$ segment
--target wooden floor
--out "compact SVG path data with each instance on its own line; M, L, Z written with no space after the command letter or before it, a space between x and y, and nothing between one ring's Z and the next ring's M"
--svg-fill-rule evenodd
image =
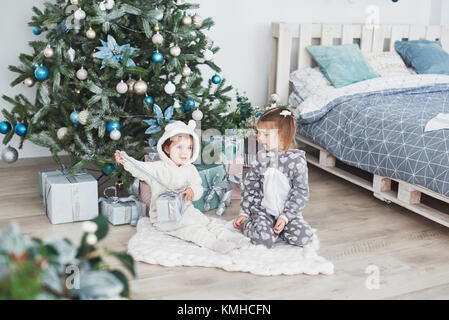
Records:
M189 267L178 267L172 268L137 263L139 278L130 282L134 299L449 299L449 229L395 205L388 205L373 197L372 193L314 167L309 166L311 198L304 212L304 216L317 231L321 242L320 254L333 262L335 266L335 274L331 276L311 276L305 275L266 277L240 272L227 272L220 269ZM18 221L24 232L36 237L57 236L66 237L78 244L81 234L81 223L51 225L43 212L41 199L38 194L37 179L37 170L54 169L51 159L26 160L20 164L8 165L0 164L0 230L12 220ZM126 250L128 241L136 229L127 225L114 227L101 244L115 250ZM366 284L376 267L379 271L380 281L378 289L368 289ZM222 218L228 220L234 218L238 211L238 202L234 201Z

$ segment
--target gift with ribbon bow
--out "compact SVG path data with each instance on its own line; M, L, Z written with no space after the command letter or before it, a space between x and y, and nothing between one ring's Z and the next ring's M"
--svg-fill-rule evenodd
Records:
M156 201L157 215L157 221L177 221L181 219L185 209L184 202L181 194L176 190L170 188L159 179L154 176L147 171L138 161L130 157L123 152L119 153L122 158L131 164L138 170L142 173L158 183L163 187L168 190L160 195Z
M70 174L64 166L59 171L55 171L50 174L43 175L42 179L43 199L45 212L52 224L58 224L86 220L90 220L98 216L98 184L96 179L85 171L74 174Z
M146 204L138 201L137 197L135 195L131 195L127 197L119 198L117 195L117 190L115 186L111 186L104 190L104 197L99 198L100 208L100 214L106 217L112 225L116 225L129 224L132 226L136 226L139 218L145 216L146 212ZM108 196L107 193L108 189L114 191L114 196Z
M147 182L143 181L139 181L139 192L138 196L140 201L146 204L147 209L146 210L146 215L149 216L149 211L151 207L152 192L150 186ZM150 162L160 160L159 155L156 150L151 150L149 153L144 156L144 161L146 162Z
M225 212L226 207L230 205L232 192L232 185L227 180L223 180L225 176L224 172L223 165L219 164L213 164L211 165L195 165L202 179L202 186L204 190L202 197L198 200L193 202L193 204L199 211L208 211L216 208L216 215L221 215Z

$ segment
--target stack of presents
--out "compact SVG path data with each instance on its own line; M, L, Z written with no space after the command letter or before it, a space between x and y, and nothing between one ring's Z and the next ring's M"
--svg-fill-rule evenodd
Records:
M91 220L99 215L105 216L112 225L130 224L135 226L140 217L148 216L151 202L151 188L146 182L135 180L132 186L128 189L131 194L127 197L118 198L116 187L109 187L104 190L104 197L98 197L98 181L85 170L75 174L69 174L65 167L59 170L45 171L39 171L39 191L43 199L44 209L51 223L57 224L87 220ZM233 199L240 199L243 182L243 168L245 160L245 148L244 139L237 134L223 135L213 136L203 143L201 163L195 165L202 179L203 195L198 201L194 201L193 205L202 212L213 210L218 215L222 215ZM182 202L178 192L167 191L157 199L158 220L178 220L182 215ZM159 155L155 149L151 149L149 153L145 155L144 161L159 161Z

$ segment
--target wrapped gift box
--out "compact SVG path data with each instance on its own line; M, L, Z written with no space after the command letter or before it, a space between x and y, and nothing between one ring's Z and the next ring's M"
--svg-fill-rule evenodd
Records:
M199 200L192 202L195 208L203 212L219 208L216 213L220 215L224 212L224 209L229 203L231 199L232 186L225 179L225 172L223 164L212 164L210 165L202 164L200 165L195 165L202 179L203 195Z
M105 198L99 198L100 206L100 214L106 217L112 225L118 225L129 224L133 226L136 226L139 218L145 216L146 212L146 204L138 201L136 197L131 195L131 196L124 198L117 198L117 192L115 187L110 187L105 189ZM111 197L107 197L106 192L109 188L115 190L115 196Z
M96 179L91 175L84 172L71 175L66 172L59 171L58 173L49 175L43 175L42 180L44 206L47 216L52 224L58 224L86 220L90 220L98 216L98 184Z
M228 167L228 173L230 177L229 181L233 187L231 199L241 199L241 182L242 177L245 158L244 156L245 142L244 138L237 134L233 134L233 130L228 130L226 135L222 135L212 136L209 140L205 142L205 148L203 152L203 163L208 164L213 163L218 164L225 163Z
M60 170L47 170L39 171L38 174L38 180L39 194L42 198L43 196L43 181L49 176L53 176L60 175L64 169L65 167ZM86 169L83 169L79 172L82 173L88 173Z
M156 201L157 215L157 220L162 222L165 221L177 221L181 219L184 212L184 203L183 196L177 192L168 191L163 193L158 197Z

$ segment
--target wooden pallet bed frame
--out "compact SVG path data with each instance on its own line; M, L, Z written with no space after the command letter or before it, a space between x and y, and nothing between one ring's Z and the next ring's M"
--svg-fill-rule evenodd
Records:
M381 25L373 26L358 24L304 24L272 23L272 55L268 94L277 93L280 97L280 103L287 103L290 91L289 73L295 69L316 66L306 47L312 44L331 45L339 44L358 43L363 52L372 52L393 51L395 40L415 40L419 39L440 40L444 49L449 52L449 27L434 25L427 26L421 25ZM336 166L337 159L325 149L303 136L296 134L296 140L298 144L307 146L306 151L315 150L319 155L318 157L312 152L307 152L307 161L311 164L355 184L373 192L375 197L388 203L395 203L449 228L449 215L437 209L421 203L421 195L423 194L443 202L449 204L449 198L443 195L418 185L414 185L400 180L374 175L371 181L362 178L348 170ZM392 189L392 180L398 183L397 191ZM295 40L298 45L293 45ZM297 46L297 52L293 52ZM297 66L293 65L296 60Z

